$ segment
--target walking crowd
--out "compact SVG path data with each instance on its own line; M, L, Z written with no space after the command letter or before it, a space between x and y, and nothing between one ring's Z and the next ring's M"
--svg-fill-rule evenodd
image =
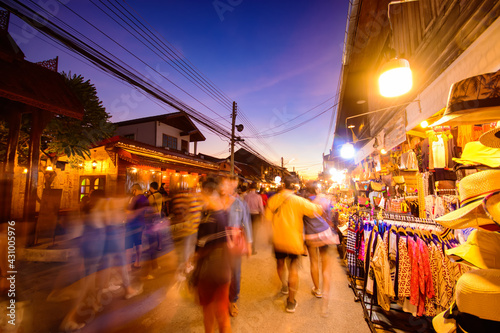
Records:
M70 308L61 325L63 331L75 331L83 328L86 323L81 317L82 309L89 309L95 313L103 309L102 297L105 292L123 290L123 297L128 300L142 293L142 282L134 281L135 272L140 271L141 280L154 279L161 268L159 258L174 248L178 259L176 276L177 283L187 285L202 308L205 332L214 332L216 325L220 332L231 332L231 317L238 317L239 311L237 304L240 292L242 259L257 253L256 243L270 242L274 250L277 274L281 283L280 293L287 297L285 311L293 314L297 308L298 272L302 256L308 256L312 281L312 296L323 299L321 315L328 316L330 293L330 246L339 242L331 216L331 202L326 196L318 193L316 183L309 183L299 191L298 182L291 178L286 178L277 192L266 193L262 188L258 193L256 184L250 184L248 189L244 186L239 186L238 178L225 175L204 177L197 188L187 188L170 191L164 185L152 182L146 192L139 184L133 184L130 189L130 196L122 198L105 198L103 190L95 190L82 199L81 218L84 227L80 240L80 252L83 258L85 277L74 303ZM268 239L258 239L259 228L269 228L273 235Z

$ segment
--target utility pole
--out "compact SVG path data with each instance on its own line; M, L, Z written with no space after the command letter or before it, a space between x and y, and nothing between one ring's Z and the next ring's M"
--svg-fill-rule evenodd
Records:
M234 150L235 142L242 142L245 140L240 137L236 137L235 134L235 129L239 132L243 132L244 126L241 124L235 125L237 113L237 106L236 102L233 101L232 119L231 138L231 157L230 161L231 169L231 176L235 176L234 167Z
M231 171L231 176L234 176L234 155L235 135L235 124L237 112L237 105L235 101L233 101L232 118L231 140L231 157L230 161Z

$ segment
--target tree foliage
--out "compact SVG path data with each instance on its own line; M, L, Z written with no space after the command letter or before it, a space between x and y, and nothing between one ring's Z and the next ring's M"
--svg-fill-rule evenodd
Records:
M75 94L84 107L84 115L82 120L60 115L55 116L48 125L44 132L42 143L44 152L58 156L65 154L69 157L75 156L79 156L83 158L90 156L90 148L102 140L110 137L114 134L115 128L113 124L109 122L110 115L106 111L98 97L95 86L89 80L85 81L81 75L74 75L63 73L62 74L67 84Z

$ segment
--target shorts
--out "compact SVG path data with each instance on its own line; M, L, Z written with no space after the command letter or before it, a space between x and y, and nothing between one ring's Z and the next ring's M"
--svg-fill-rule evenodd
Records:
M126 249L133 248L133 247L138 245L142 245L142 239L143 229L142 227L136 228L131 228L127 227L126 231L125 246Z
M300 256L297 254L293 254L282 252L276 251L276 249L274 249L275 258L278 259L284 259L288 258L292 259L296 259Z

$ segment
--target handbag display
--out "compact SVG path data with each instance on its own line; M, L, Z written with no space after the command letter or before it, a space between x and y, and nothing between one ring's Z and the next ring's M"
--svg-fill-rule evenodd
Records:
M371 181L370 184L372 191L381 192L382 190L382 184L380 183L376 183L378 182Z

